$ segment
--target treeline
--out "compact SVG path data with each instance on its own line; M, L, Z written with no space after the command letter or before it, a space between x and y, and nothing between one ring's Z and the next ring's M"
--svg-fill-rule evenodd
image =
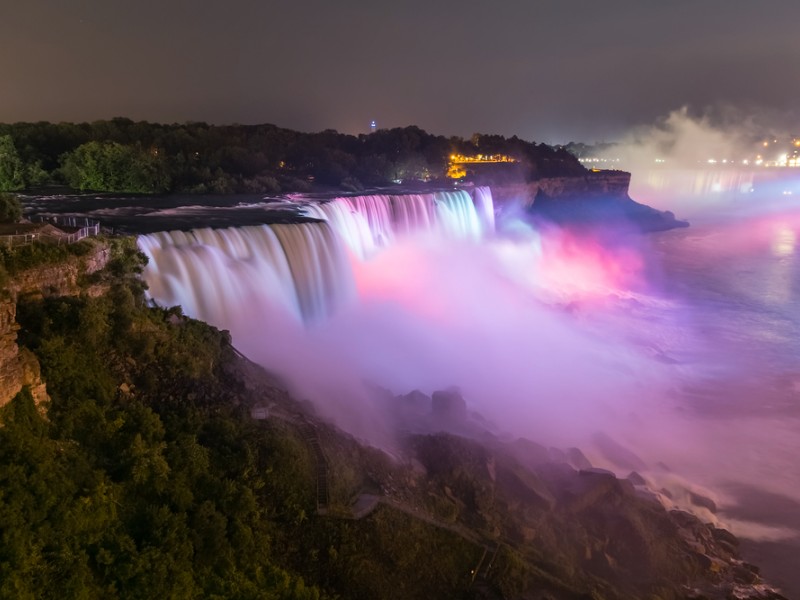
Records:
M511 137L476 134L469 139L432 135L415 126L377 131L371 134L354 136L327 130L317 133L303 133L268 124L215 126L204 123L160 124L118 118L90 123L28 123L0 124L0 191L12 191L49 184L63 184L82 190L147 193L178 192L201 193L266 193L286 191L307 191L313 185L354 189L413 181L434 181L444 178L450 154L505 154L518 160L512 175L530 181L543 177L572 175L585 172L576 159L564 150Z

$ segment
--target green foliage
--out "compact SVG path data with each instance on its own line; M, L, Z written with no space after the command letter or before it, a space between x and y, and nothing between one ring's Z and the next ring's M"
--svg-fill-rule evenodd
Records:
M20 158L11 135L0 135L0 191L10 191L22 189L26 185L25 170L25 165Z
M55 265L63 263L71 257L88 255L98 242L91 239L85 239L73 244L64 244L58 245L46 243L34 243L20 246L0 248L0 266L10 275L14 275L30 269L46 265Z
M22 216L22 206L19 200L15 195L6 193L0 193L0 223L16 223Z
M126 260L136 256L123 248L113 295L97 298L48 298L19 304L20 342L37 354L52 400L45 420L25 392L2 410L0 434L0 547L0 597L140 598L165 597L270 598L292 600L318 600L321 592L287 569L281 553L273 549L271 518L281 518L283 498L307 514L312 497L309 485L311 467L303 447L267 436L229 409L230 397L212 406L188 399L187 390L205 390L206 394L225 394L217 375L228 336L201 323L177 317L173 312L143 308L126 285ZM148 370L158 373L152 389L127 395L120 393L120 381L133 381ZM266 468L283 459L290 470ZM142 342L155 337L156 345Z
M163 125L118 118L90 123L30 123L0 124L0 156L8 155L7 161L0 160L0 190L43 184L47 179L82 189L150 193L170 190L197 193L275 193L282 191L305 191L312 183L356 190L366 186L391 184L394 180L412 181L444 178L450 153L472 154L506 154L519 159L510 174L524 179L585 173L578 160L567 152L513 137L477 134L468 139L432 135L417 127L387 129L356 137L329 130L317 133L297 132L267 124L252 126L210 126L206 122Z
M80 146L63 157L62 172L66 180L72 187L83 190L149 193L167 191L170 187L169 175L165 163L159 155L157 149L146 150L136 145L125 145L115 142L92 141Z
M450 532L425 523L393 509L382 507L362 521L336 523L327 546L323 546L315 557L335 588L346 590L346 598L367 600L373 598L404 600L414 598L470 598L471 568L477 564L482 552L481 548Z
M0 577L0 598L33 598L52 597L91 598L104 595L104 584L92 575L89 556L96 552L113 520L116 509L113 492L102 474L92 469L78 449L53 437L52 427L37 410L28 391L24 389L0 414L4 426L0 430Z

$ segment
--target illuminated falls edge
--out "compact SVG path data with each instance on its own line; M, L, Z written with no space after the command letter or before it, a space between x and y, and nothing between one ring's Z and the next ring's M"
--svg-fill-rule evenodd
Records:
M169 231L139 236L139 246L149 259L144 275L152 299L161 306L181 305L186 314L225 329L232 329L244 319L263 319L280 315L311 323L325 318L354 295L353 261L364 261L406 235L428 233L449 238L478 240L494 229L494 211L490 188L478 187L470 193L463 190L418 194L341 197L328 201L302 203L305 214L320 221L291 224L258 225L223 229L200 228L189 231Z

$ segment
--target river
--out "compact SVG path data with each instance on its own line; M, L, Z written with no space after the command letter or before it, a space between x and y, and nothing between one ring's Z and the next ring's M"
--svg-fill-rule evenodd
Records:
M682 310L693 336L691 345L674 344L673 352L684 354L687 388L676 407L691 414L694 435L705 437L704 443L690 443L699 450L674 468L714 489L721 500L721 520L743 539L744 557L761 566L766 577L783 588L788 597L800 597L800 404L800 210L790 209L726 220L700 219L691 228L654 235L652 240L663 271L663 290Z

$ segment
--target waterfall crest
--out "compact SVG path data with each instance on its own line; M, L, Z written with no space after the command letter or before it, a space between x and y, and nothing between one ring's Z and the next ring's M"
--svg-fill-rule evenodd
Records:
M264 225L222 229L199 228L188 231L171 231L139 236L139 247L150 259L144 274L151 297L162 306L181 305L186 314L233 331L243 316L252 319L280 310L305 323L318 322L355 296L352 260L363 261L405 236L425 232L452 238L477 240L494 230L494 215L490 188L475 188L473 196L463 190L422 194L390 195L382 194L335 198L329 201L303 203L304 212L318 222Z
M477 239L494 230L494 218L491 192L488 186L474 189L474 199L467 191L461 190L423 194L388 195L382 194L335 198L329 201L307 204L304 208L308 216L328 221L356 255L362 260L368 258L381 248L391 245L401 236L423 232L435 232L451 238Z

